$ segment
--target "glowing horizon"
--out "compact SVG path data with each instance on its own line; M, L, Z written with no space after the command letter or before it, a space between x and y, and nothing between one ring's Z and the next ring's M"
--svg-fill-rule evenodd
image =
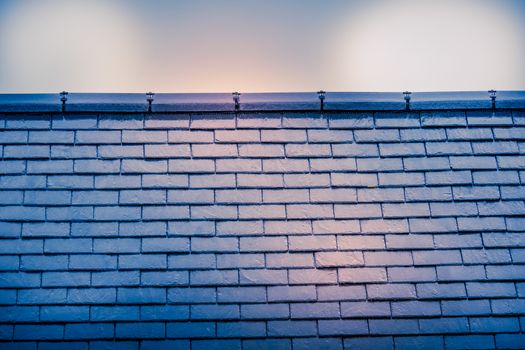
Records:
M341 91L397 92L407 89L414 91L485 91L491 88L498 90L525 90L525 11L525 3L514 0L492 2L487 0L421 1L408 0L334 1L323 3L311 0L226 1L196 0L189 3L181 1L95 0L90 1L50 0L45 2L34 0L0 0L0 93L29 93L67 90L74 92L143 92L150 90L161 93L266 92Z

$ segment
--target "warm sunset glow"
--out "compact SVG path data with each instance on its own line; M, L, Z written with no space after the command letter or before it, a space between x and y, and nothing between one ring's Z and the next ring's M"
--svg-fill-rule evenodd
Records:
M517 0L490 1L486 0L425 1L407 0L336 0L325 2L311 0L223 1L202 0L186 1L99 0L81 1L59 0L0 0L0 92L52 92L64 90L82 92L209 92L316 91L322 88L329 91L385 91L486 90L525 90L525 3Z

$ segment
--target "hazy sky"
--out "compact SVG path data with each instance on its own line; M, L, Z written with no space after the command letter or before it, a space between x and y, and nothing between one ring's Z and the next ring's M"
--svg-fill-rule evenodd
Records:
M331 91L389 91L486 90L490 88L501 90L525 90L525 1L517 0L238 0L0 0L0 93L21 92L54 92L65 90L79 92L210 92L315 91L322 88Z

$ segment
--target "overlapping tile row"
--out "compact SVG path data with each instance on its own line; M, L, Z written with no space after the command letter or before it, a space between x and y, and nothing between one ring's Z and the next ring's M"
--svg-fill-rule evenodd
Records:
M360 112L328 113L275 112L228 114L80 114L3 115L0 120L0 330L1 348L56 349L63 340L80 349L103 349L116 344L125 349L406 349L521 348L525 340L525 111Z

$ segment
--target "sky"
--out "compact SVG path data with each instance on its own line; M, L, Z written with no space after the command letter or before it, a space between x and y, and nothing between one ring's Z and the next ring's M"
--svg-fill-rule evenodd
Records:
M66 91L77 92L224 92L236 91L250 92L359 91L425 91L504 90L525 90L525 0L515 0L220 0L0 0L0 93L30 93Z

